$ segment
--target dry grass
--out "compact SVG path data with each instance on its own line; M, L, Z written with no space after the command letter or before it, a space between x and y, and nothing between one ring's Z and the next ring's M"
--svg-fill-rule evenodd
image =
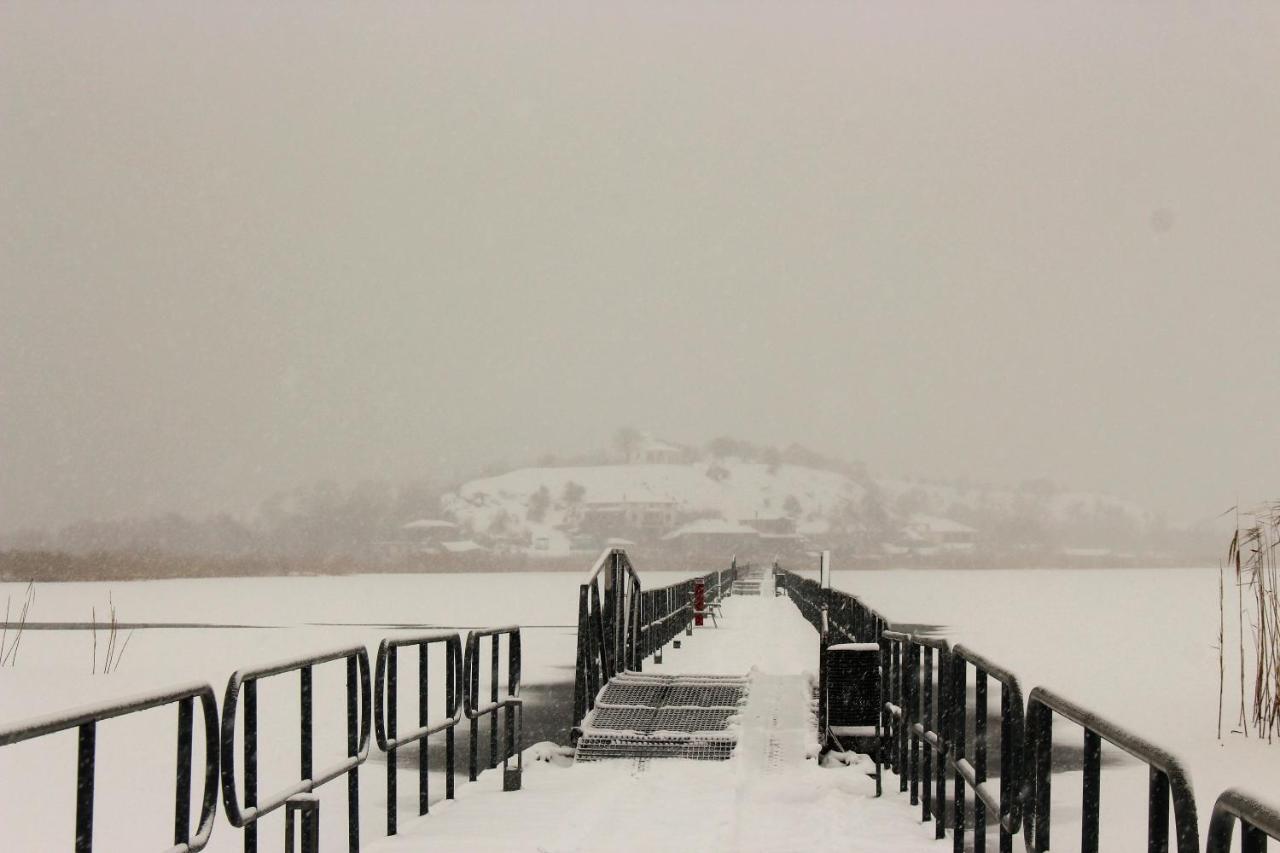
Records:
M108 594L109 620L104 627L107 635L106 653L100 670L98 664L98 624L96 616L96 607L92 609L93 660L91 672L95 674L109 674L117 670L133 634L132 629L126 637L123 644L118 644L119 636L119 622L111 591Z
M21 641L24 635L29 613L35 599L35 593L34 580L27 585L18 622L14 629L13 639L9 640L9 631L11 607L11 596L6 597L6 609L3 628L0 632L0 666L16 666Z
M1280 726L1280 568L1277 564L1277 551L1280 547L1280 501L1257 508L1244 514L1247 523L1242 526L1238 520L1228 551L1227 563L1234 568L1239 612L1240 690L1239 727L1247 736L1250 726L1257 737L1272 740ZM1251 677L1247 675L1244 627L1246 620L1250 625L1253 671ZM1252 690L1252 702L1246 700L1250 686Z

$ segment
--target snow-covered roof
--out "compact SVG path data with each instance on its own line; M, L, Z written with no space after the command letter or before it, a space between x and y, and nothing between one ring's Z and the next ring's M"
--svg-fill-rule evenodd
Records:
M664 441L650 437L647 437L641 445L639 449L646 452L651 451L680 452L682 448Z
M433 519L419 519L403 525L402 529L408 530L425 529L452 529L458 526L445 520Z
M928 530L937 533L977 533L976 529L951 519L920 514L912 515L909 526Z
M688 535L725 535L756 536L760 535L756 529L740 523L717 518L695 520L662 537L665 541Z
M479 550L484 550L482 546L471 540L459 540L461 541L442 542L440 546L447 551L453 553L464 553Z
M587 493L582 502L584 505L591 506L621 504L674 504L678 502L670 495L661 493L645 487L638 488L614 489Z

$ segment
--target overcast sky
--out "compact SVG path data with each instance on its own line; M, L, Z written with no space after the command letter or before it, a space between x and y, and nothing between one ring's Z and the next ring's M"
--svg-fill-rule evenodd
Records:
M1036 476L1134 498L1188 520L1280 492L1280 11L1268 3L598 3L220 3L0 4L0 531L94 516L251 509L267 492L319 479L410 478L603 445L621 423L697 443L721 433L863 459L877 472L1015 482Z

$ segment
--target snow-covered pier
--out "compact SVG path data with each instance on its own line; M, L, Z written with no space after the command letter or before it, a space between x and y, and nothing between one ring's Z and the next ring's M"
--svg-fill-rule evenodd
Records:
M577 631L560 624L457 629L425 624L370 625L379 640L356 635L339 648L318 652L302 636L282 661L234 671L220 701L209 683L195 683L0 726L0 757L11 760L5 781L38 779L58 741L76 746L75 787L56 781L73 799L51 800L19 844L11 820L0 827L2 849L168 849L177 853L255 851L296 836L304 853L326 850L650 850L675 844L722 851L861 850L1047 851L1077 837L1080 849L1228 853L1238 831L1242 853L1257 853L1280 834L1280 813L1264 799L1235 789L1197 803L1190 771L1146 712L1118 720L1078 702L1072 690L1024 689L1019 673L1037 673L1040 657L1024 658L1017 671L1002 665L1008 644L993 658L938 634L889 619L853 594L778 566L728 566L696 577L668 576L648 587L620 548L604 553L578 587ZM140 834L135 789L119 780L174 780L170 847ZM563 726L554 742L526 734L525 713L554 681ZM561 674L576 645L572 705ZM177 774L171 729L154 721L177 712ZM145 815L152 824L168 819L169 804L151 805ZM570 601L576 578L558 586L557 600ZM477 596L490 615L501 602Z
M876 799L875 768L870 758L849 756L821 763L816 694L820 637L786 596L775 597L771 573L766 573L757 595L726 596L715 625L709 619L682 637L681 648L665 648L661 664L646 663L642 674L620 675L611 680L584 721L577 751L540 745L526 758L522 792L505 794L497 777L460 788L458 799L428 816L402 825L399 835L368 848L381 853L408 853L423 850L651 850L672 848L714 851L808 851L840 848L904 853L934 849L932 834L921 829L904 801ZM646 717L644 701L662 689L680 689L704 701L702 708L678 699L670 716L678 731L640 724L647 732L628 728ZM598 757L610 743L618 756L610 760L581 760ZM633 691L613 689L620 682ZM677 725L682 715L691 725Z

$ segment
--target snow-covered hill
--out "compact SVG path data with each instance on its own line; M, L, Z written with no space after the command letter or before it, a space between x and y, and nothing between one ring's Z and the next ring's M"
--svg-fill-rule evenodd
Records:
M532 534L569 527L584 507L618 505L670 505L675 519L718 517L730 520L791 517L801 526L818 524L844 507L858 505L865 489L842 474L789 465L770 465L729 460L686 464L627 464L587 467L523 468L494 477L470 481L442 499L442 509L461 525L480 535L506 531L518 539L520 529ZM546 503L545 513L536 512L540 501Z
M802 466L727 459L680 464L625 464L578 467L521 468L498 476L470 481L442 499L442 510L472 535L558 552L570 549L586 518L597 518L597 534L611 530L608 512L616 513L618 531L602 535L635 536L637 532L656 538L695 518L719 518L731 522L781 520L788 529L812 537L857 529L883 541L893 540L895 532L919 514L955 519L978 529L979 541L1007 535L1011 529L1039 526L1057 531L1061 546L1105 545L1114 547L1150 528L1155 516L1134 503L1094 493L1058 491L1046 484L1030 484L1016 489L946 485L890 479L859 482L841 473Z

